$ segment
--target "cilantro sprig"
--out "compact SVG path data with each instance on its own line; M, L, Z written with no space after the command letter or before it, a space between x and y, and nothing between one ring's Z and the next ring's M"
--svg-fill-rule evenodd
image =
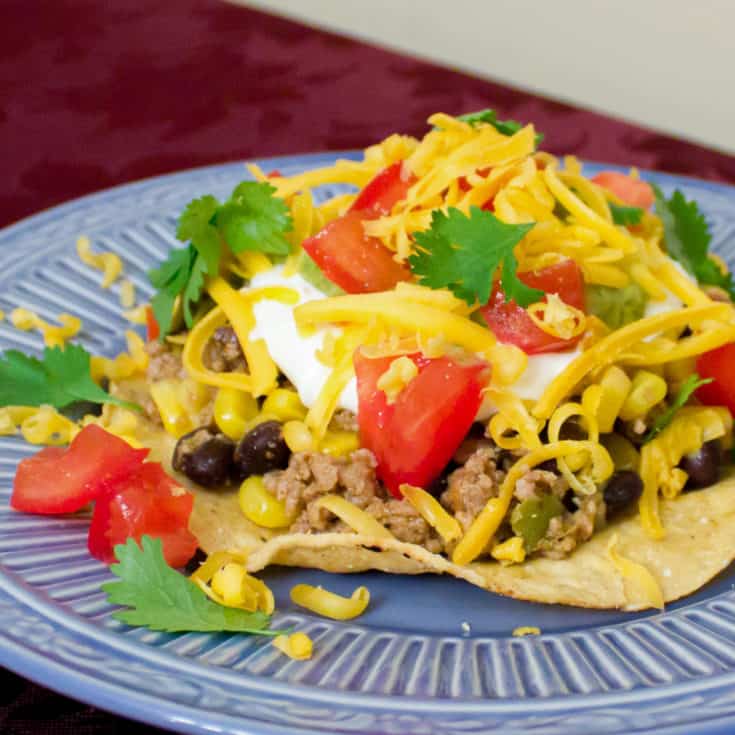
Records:
M132 537L114 549L117 561L109 570L121 580L103 584L102 588L110 602L128 608L114 613L114 617L124 623L133 626L143 626L155 630L170 632L237 632L272 636L284 632L269 630L270 616L261 612L250 612L240 609L221 606L208 599L205 593L184 576L167 565L163 555L161 541L143 535L140 547Z
M171 331L175 301L181 296L182 309L185 322L190 328L194 322L192 308L201 298L207 276L216 276L226 248L235 254L247 251L257 251L278 256L288 255L290 246L284 235L292 229L292 221L286 202L274 196L276 189L266 182L244 181L237 186L228 200L221 204L213 195L205 195L190 202L180 216L176 235L179 240L189 243L187 247L172 250L167 259L160 267L149 272L149 279L158 292L150 302L163 339Z
M80 401L87 401L95 403L109 403L136 410L141 410L139 406L112 396L93 381L90 370L90 354L80 345L67 344L64 349L59 347L45 348L42 360L14 350L6 351L0 358L0 406L17 405L39 406L49 404L59 409Z
M642 219L644 210L638 207L622 205L621 206L611 201L608 202L614 224L626 226L640 224Z
M418 249L409 259L410 268L421 284L434 288L448 288L459 298L471 305L477 303L486 304L490 296L494 273L500 267L503 291L507 300L511 299L525 307L537 301L543 296L543 292L525 285L517 276L517 262L513 252L514 246L533 228L534 224L505 224L490 212L472 206L468 217L456 208L449 208L446 214L438 210L433 211L430 230L414 234Z
M702 284L718 286L723 289L735 300L735 285L731 274L724 274L715 262L708 257L711 236L707 222L695 201L688 201L680 190L676 190L668 200L659 187L654 184L655 199L655 208L664 225L664 240L668 254L682 264L686 270Z
M695 373L686 379L681 386L677 395L669 407L661 414L657 417L648 433L645 436L643 442L646 443L650 441L654 438L670 424L678 410L684 406L696 390L701 386L712 382L712 378L701 379L699 375Z
M488 108L482 110L464 114L456 118L473 126L475 126L480 123L486 123L492 125L500 133L507 136L512 136L524 127L524 124L514 120L498 120L495 110ZM545 137L543 133L537 133L535 137L535 144L537 148L543 141Z

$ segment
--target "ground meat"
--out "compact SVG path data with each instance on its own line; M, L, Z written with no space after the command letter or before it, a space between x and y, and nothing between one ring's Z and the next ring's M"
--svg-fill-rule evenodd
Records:
M204 365L210 370L217 372L246 372L247 366L239 341L232 327L226 326L217 329L206 345L203 355Z
M604 522L605 512L605 504L601 493L597 493L579 499L579 509L574 512L567 512L552 519L550 523L545 536L539 543L537 547L537 552L544 556L555 559L563 558L573 551L578 544L589 539L593 534L596 528Z
M391 498L375 477L376 460L370 451L361 449L346 457L334 457L325 454L306 452L293 454L286 470L268 473L265 477L265 487L286 504L287 513L299 515L290 530L294 532L345 532L351 530L326 510L316 506L315 501L321 496L327 494L338 494L373 516L387 527L399 540L418 544L432 551L440 551L443 545L436 533L408 502Z
M170 378L176 378L178 379L186 377L186 373L182 363L180 348L165 342L154 341L149 341L146 345L146 351L150 357L146 375L149 382L154 382Z
M472 453L463 466L457 469L449 475L447 489L441 496L441 504L454 515L466 531L491 497L497 496L499 487L506 474L499 466L500 450L494 446L481 446Z
M514 497L521 501L546 494L551 494L561 499L563 498L569 488L567 481L560 475L554 472L535 468L524 475L517 481L514 492Z
M345 409L337 409L332 417L331 424L335 429L346 431L357 432L358 430L358 423L356 414L349 410Z
M146 350L150 357L146 375L147 383L153 383L167 379L183 380L189 378L182 362L180 347L166 342L151 341L146 344ZM157 426L162 426L159 412L150 394L146 392L143 396L134 398L141 405L147 418ZM210 394L210 398L199 412L197 416L193 416L196 425L207 425L211 423L213 414L214 389L207 389ZM189 405L201 405L202 401L200 394L203 387L191 385L186 388L189 395Z

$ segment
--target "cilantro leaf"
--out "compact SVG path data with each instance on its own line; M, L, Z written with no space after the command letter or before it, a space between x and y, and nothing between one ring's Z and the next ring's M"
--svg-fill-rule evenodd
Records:
M170 333L172 324L174 307L177 296L186 289L191 276L194 261L197 255L195 249L191 246L184 248L171 250L166 261L157 269L149 271L149 280L158 291L151 301L151 306L160 330L160 340Z
M17 405L39 406L49 404L57 408L62 408L78 401L87 401L95 403L110 403L137 410L141 407L112 396L93 381L90 371L90 355L82 346L68 344L63 350L59 347L45 348L42 361L14 350L7 351L0 358L0 406Z
M698 387L713 382L711 378L701 380L699 375L695 373L689 376L681 386L677 395L669 407L657 418L649 431L644 438L643 442L646 443L650 441L654 438L669 425L677 411L684 406Z
M194 320L191 309L191 305L197 303L200 298L205 285L205 275L209 272L207 269L207 263L201 255L197 255L193 260L187 283L182 298L184 317L187 326L192 327ZM216 274L215 270L212 275Z
M614 224L626 226L631 225L636 225L640 223L643 215L643 209L638 207L619 205L611 201L608 202Z
M121 579L101 586L108 597L108 601L129 608L114 613L115 618L131 626L144 626L154 630L170 632L215 632L220 631L249 633L265 635L276 635L281 632L269 630L270 616L260 612L250 612L240 609L221 606L209 600L202 590L180 573L169 567L163 556L161 541L144 535L140 547L132 537L124 544L117 545L114 550L118 562L110 567L110 571Z
M656 199L655 208L664 225L664 239L667 251L672 257L682 264L687 271L703 284L718 286L727 292L731 299L735 299L735 285L731 274L723 274L715 262L708 257L708 251L711 238L707 222L695 201L687 201L682 192L677 189L668 201L659 187L653 184Z
M285 201L274 196L276 189L268 183L245 181L237 186L228 200L222 205L214 196L206 195L191 201L180 215L176 238L189 243L187 247L170 251L167 259L160 267L149 272L149 279L157 291L150 304L159 327L161 341L171 332L176 301L179 296L187 327L193 326L192 306L201 299L206 276L217 276L225 243L234 254L248 250L287 256L291 247L283 234L292 229L292 219Z
M220 235L218 229L212 223L220 205L217 199L209 194L189 203L180 217L177 232L177 238L183 242L190 241L206 264L207 273L213 274L217 272L221 253Z
M502 265L503 288L507 299L514 298L523 307L542 297L542 291L528 288L517 279L517 263L513 254L513 248L533 227L533 223L516 225L503 223L491 213L472 206L468 217L456 208L449 208L447 215L438 210L433 211L430 230L414 233L419 250L409 258L410 268L422 284L434 288L448 287L457 297L472 305L476 302L486 304L491 292L493 276L498 267Z
M292 222L286 202L273 196L276 190L271 184L246 181L236 187L230 199L216 214L215 221L230 249L235 253L252 250L278 255L287 255L290 251L290 246L283 233L292 230Z
M489 108L479 111L463 114L456 118L475 127L478 123L486 123L492 125L500 133L507 136L512 136L524 127L523 123L513 120L502 121L497 119L497 113L492 109ZM535 144L537 148L543 141L545 136L541 133L537 133L535 137Z

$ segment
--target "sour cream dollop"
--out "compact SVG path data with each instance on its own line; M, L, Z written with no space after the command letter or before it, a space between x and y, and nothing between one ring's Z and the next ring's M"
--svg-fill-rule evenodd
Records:
M330 374L330 368L319 361L315 353L323 347L324 336L329 332L341 332L336 328L320 328L306 336L299 332L293 314L294 305L285 304L274 300L263 300L256 303L253 308L256 325L251 334L253 339L262 338L265 342L271 358L295 387L303 404L308 408L313 405ZM325 294L311 284L297 273L287 276L283 275L283 266L277 266L254 276L249 287L283 286L299 293L299 304L324 298ZM356 381L354 377L344 389L338 401L338 406L356 413L358 407Z

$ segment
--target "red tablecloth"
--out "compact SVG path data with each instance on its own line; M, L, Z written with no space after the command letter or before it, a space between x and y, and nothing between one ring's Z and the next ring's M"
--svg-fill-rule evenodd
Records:
M52 205L114 184L200 165L268 155L362 147L394 131L421 135L427 115L438 110L457 113L493 106L505 117L534 122L546 135L545 147L556 153L573 153L588 159L628 164L735 183L735 159L606 117L260 13L213 0L3 0L0 30L0 156L0 226ZM156 732L55 695L5 671L0 678L0 730L7 735L27 735ZM493 76L492 51L489 47L487 74Z

